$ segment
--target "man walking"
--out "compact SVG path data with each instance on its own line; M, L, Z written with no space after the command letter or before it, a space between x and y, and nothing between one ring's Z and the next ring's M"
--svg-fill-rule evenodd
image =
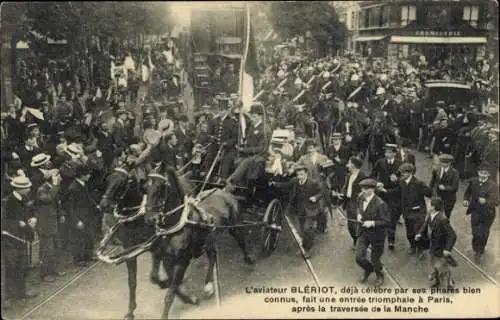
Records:
M430 186L433 190L435 194L443 200L444 210L445 215L449 220L456 201L456 194L458 189L459 183L459 174L456 169L451 167L451 163L454 159L452 155L447 154L443 154L439 156L439 160L441 165L440 168L433 170L431 179Z
M424 235L427 235L430 242L430 265L431 271L429 279L431 283L431 287L438 287L440 284L442 279L444 279L448 288L453 288L453 281L449 267L449 260L451 257L451 252L456 240L456 234L444 213L445 203L439 198L432 198L430 202L430 209L425 221L415 238L416 241L420 241Z
M357 213L357 220L359 224L357 232L356 255L356 263L365 271L360 282L365 283L368 279L371 273L375 271L376 277L375 286L380 287L384 282L384 275L382 271L383 266L380 260L383 253L385 244L386 228L390 222L390 213L384 201L375 194L375 190L377 186L377 181L370 179L364 179L358 184L361 188L361 193L357 203L358 212ZM368 247L371 247L371 260L367 260L367 253Z
M391 189L397 186L399 182L399 167L401 166L402 162L395 157L398 148L396 144L386 144L385 149L385 157L376 162L372 170L371 177L377 179L379 187L383 187L387 189ZM391 220L387 230L388 236L389 250L394 250L396 227L401 215L400 204L400 197L397 195L382 194L381 197L387 205L390 212Z
M464 195L463 205L467 208L466 214L471 223L472 235L472 248L475 253L475 259L478 260L483 256L488 239L491 227L495 218L495 208L498 204L499 200L498 193L498 186L490 177L489 171L481 168L478 172L478 177L471 179Z

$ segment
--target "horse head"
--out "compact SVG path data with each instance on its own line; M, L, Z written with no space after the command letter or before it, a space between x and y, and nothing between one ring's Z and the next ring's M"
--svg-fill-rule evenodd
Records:
M107 180L107 186L104 195L103 195L99 204L101 210L106 211L116 204L126 196L131 185L134 181L131 176L129 172L125 169L121 168L115 168L112 173Z
M148 223L155 223L157 218L158 213L164 210L168 189L170 185L168 178L156 172L152 172L147 176L146 193L147 200L146 203L146 211L145 218Z

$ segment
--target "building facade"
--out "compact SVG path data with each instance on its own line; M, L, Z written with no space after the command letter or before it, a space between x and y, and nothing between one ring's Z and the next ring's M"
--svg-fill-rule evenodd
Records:
M346 52L350 52L354 53L356 51L355 40L358 36L359 16L360 8L358 4L359 1L332 1L331 4L335 9L339 18L339 22L343 23L346 27L347 31L342 51Z
M417 53L425 56L429 65L435 65L447 62L451 59L462 59L461 64L466 64L484 55L487 43L488 7L487 1L479 0L394 0L390 1L366 1L360 2L358 27L359 33L355 40L356 51L365 56L386 57L393 62L399 57L409 58Z

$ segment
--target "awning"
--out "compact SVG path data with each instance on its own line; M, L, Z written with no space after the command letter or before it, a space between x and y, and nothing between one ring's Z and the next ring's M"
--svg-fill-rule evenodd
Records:
M374 41L378 41L383 39L387 36L359 36L356 38L356 42L361 42Z
M438 37L408 36L391 36L390 43L415 43L438 44L483 44L487 43L486 37Z

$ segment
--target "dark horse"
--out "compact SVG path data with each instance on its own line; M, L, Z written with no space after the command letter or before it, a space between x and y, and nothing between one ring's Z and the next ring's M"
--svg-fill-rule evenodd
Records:
M213 274L216 258L215 239L226 227L236 240L244 255L244 262L252 265L254 261L249 255L246 248L245 231L240 228L230 228L236 224L240 223L240 206L235 197L231 194L219 189L204 191L195 198L190 195L194 188L171 168L167 168L165 176L155 173L149 174L147 186L147 206L153 208L161 205L163 210L159 215L156 211L146 212L146 221L155 223L164 230L158 245L158 250L168 277L162 318L167 320L171 306L176 294L184 303L197 304L199 300L196 296L189 295L185 290L182 284L185 272L190 263L191 259L200 257L205 251L209 260L209 266L205 281L205 295L210 296L214 293Z
M118 230L118 237L122 242L124 249L126 249L144 242L154 234L154 227L145 223L144 215L137 214L140 210L145 210L145 206L144 191L138 179L125 168L115 168L108 178L106 190L100 202L100 207L103 212L109 212L113 210L115 216L120 215L122 219L136 215L139 216L132 221L123 223ZM126 264L128 273L129 299L128 312L125 316L125 319L134 319L134 312L136 308L137 264L136 257L126 260ZM153 270L151 274L151 280L161 285L158 279L158 271L161 259L153 253Z
M318 124L318 131L320 142L324 152L328 149L330 137L332 130L333 124L336 122L333 107L329 104L332 104L322 95L319 99L313 110L313 114L314 118Z

